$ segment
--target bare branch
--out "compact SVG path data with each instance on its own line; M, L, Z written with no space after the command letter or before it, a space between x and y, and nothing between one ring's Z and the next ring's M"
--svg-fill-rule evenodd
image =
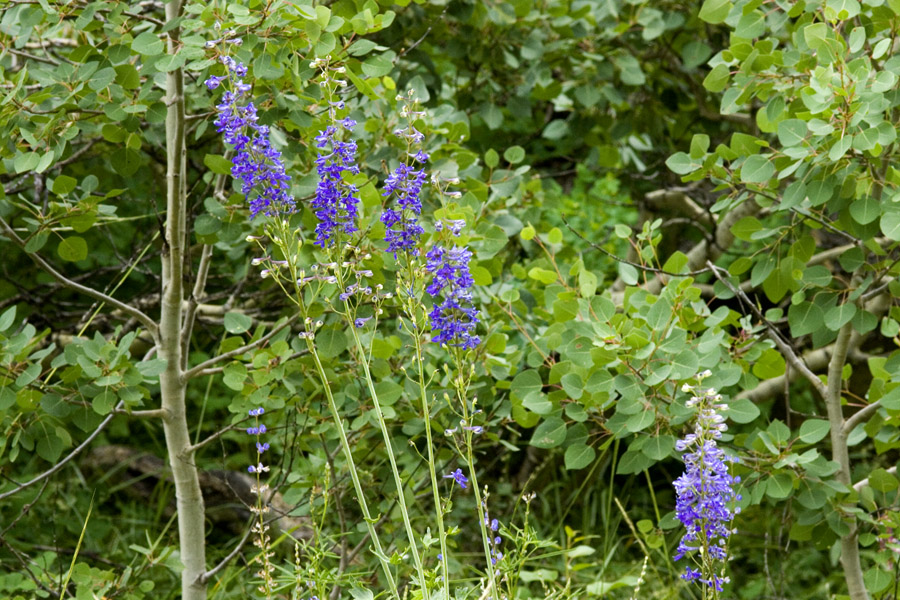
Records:
M564 223L569 230L582 240L589 244L593 248L601 252L610 258L617 261L634 267L640 270L660 275L672 277L691 277L709 272L708 268L701 269L684 273L675 273L633 262L618 256L599 245L587 239L570 225L565 215L562 213L561 217Z
M141 322L154 338L158 341L158 326L153 319L138 309L92 288L80 284L67 278L56 270L36 253L27 253L34 262L60 283L69 288L116 308ZM24 250L25 243L5 220L0 216L0 225L10 239Z
M250 526L256 517L251 517L244 535L233 550L225 557L213 568L205 572L197 578L197 583L201 585L205 584L224 568L238 555L245 544L252 534L252 527Z
M775 343L779 350L791 364L795 368L805 377L822 396L826 397L827 389L824 383L813 373L805 362L783 338L778 330L759 310L743 291L733 285L719 273L720 269L710 261L706 262L718 280L747 305L757 318L765 324L769 336Z
M233 350L222 354L205 361L186 371L182 375L183 381L187 381L197 376L207 369L221 362L254 349L266 343L282 330L291 325L299 319L299 313L286 320L281 324L276 326L271 332L255 341Z
M80 444L64 458L49 469L27 482L17 485L17 487L7 492L0 494L0 500L7 498L49 477L60 470L70 461L87 447L100 433L117 414L114 412L106 416L92 433ZM120 410L124 404L121 400L115 410Z
M881 406L881 401L879 400L864 407L845 420L841 430L842 435L846 437L860 424L866 422Z

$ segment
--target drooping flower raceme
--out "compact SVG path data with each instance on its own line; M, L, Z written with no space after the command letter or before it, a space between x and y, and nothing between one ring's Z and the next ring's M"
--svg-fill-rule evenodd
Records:
M381 220L387 228L385 239L388 244L387 252L392 253L396 259L398 252L408 252L416 255L419 238L424 231L418 220L422 210L420 194L427 177L425 169L416 167L415 163L423 164L430 158L420 147L425 136L412 125L414 118L424 113L415 110L415 100L412 96L408 98L401 95L396 99L404 104L401 114L407 117L409 122L406 128L396 130L394 134L407 142L407 158L390 175L385 182L383 196L396 198L395 205L385 208Z
M267 499L265 497L269 487L262 481L262 474L269 471L269 467L263 464L262 456L270 447L268 442L263 442L262 437L267 431L266 425L260 423L260 418L265 412L264 408L261 407L249 410L248 414L255 419L255 425L246 429L249 435L256 436L256 465L248 466L248 472L254 475L256 480L250 490L257 498L256 505L249 508L258 516L250 529L257 536L253 543L260 549L260 553L254 560L260 562L261 567L257 574L262 580L262 584L258 589L269 597L271 596L274 584L273 577L274 567L270 560L274 554L270 551L271 541L268 532L268 526L265 521L265 515L268 511Z
M247 73L246 67L229 56L223 56L219 59L226 68L226 76L212 76L206 80L205 84L209 90L215 90L224 82L229 83L216 109L218 115L214 122L218 132L223 133L225 142L234 148L231 172L232 176L241 181L241 190L249 201L252 218L261 213L269 215L290 213L295 210L295 201L290 192L291 177L287 175L281 155L271 144L269 126L259 124L256 106L250 101L243 103L244 96L249 94L251 86L242 81Z
M356 163L357 144L353 141L341 141L339 126L329 125L315 138L316 146L320 151L316 160L317 171L319 180L312 206L319 221L316 230L316 244L323 248L333 246L336 233L351 234L358 230L356 224L359 200L357 187L344 180L345 174L358 174L360 170ZM357 123L349 118L338 121L341 129L351 130Z
M687 531L678 545L674 559L678 560L687 555L692 556L701 568L697 569L688 566L682 578L689 581L696 580L719 592L730 579L724 575L724 562L727 558L727 541L733 531L731 522L739 509L733 508L733 504L741 499L733 487L741 481L729 473L727 463L736 460L719 449L717 442L727 428L724 417L719 413L728 409L715 389L684 385L684 391L695 393L686 404L697 409L697 416L693 431L676 443L676 449L684 453L685 471L674 483L677 497L676 516L684 525ZM712 373L706 371L697 378L701 381Z
M432 341L444 345L469 349L476 347L480 342L480 338L474 334L479 312L473 305L473 299L470 289L474 283L468 267L472 254L466 247L455 247L448 249L440 245L435 245L427 254L426 270L432 275L432 283L425 289L436 301L429 315L433 335Z

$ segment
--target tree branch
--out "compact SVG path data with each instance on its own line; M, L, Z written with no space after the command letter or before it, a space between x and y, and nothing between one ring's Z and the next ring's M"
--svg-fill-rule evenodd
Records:
M238 348L209 359L184 372L182 376L183 381L187 381L202 374L206 370L220 362L254 349L267 342L282 330L295 322L299 319L299 313L286 320L281 324L276 326L271 332L255 341Z
M34 262L60 283L69 288L116 308L141 322L154 338L154 340L158 340L159 332L157 324L153 319L138 309L92 288L80 284L67 278L56 270L36 253L27 253ZM5 220L0 216L0 226L11 240L24 250L25 243Z
M105 417L93 432L80 444L64 458L49 469L25 483L16 485L17 487L0 495L0 501L15 494L49 477L60 470L70 461L87 447L100 433L116 415L115 411ZM120 410L124 403L120 401L115 410Z
M747 305L757 318L761 320L766 327L768 335L774 342L779 350L792 365L796 369L804 376L824 398L827 394L826 385L813 373L805 362L783 338L778 330L759 310L740 288L736 288L725 278L721 276L719 267L715 266L710 260L706 262L718 280Z

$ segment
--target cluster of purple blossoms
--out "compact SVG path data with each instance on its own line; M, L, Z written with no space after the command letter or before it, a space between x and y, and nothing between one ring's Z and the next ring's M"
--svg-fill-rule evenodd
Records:
M676 443L676 450L684 453L685 471L674 483L677 497L676 516L684 524L686 531L676 550L675 561L693 552L700 552L701 569L687 568L681 578L689 581L696 580L720 592L730 578L715 574L717 564L727 559L727 540L733 532L732 521L739 508L733 509L732 504L742 498L733 488L741 478L730 475L726 463L736 460L726 455L716 444L727 427L720 412L728 408L714 389L695 388L685 383L684 391L696 393L686 404L690 407L696 407L698 411L693 433L687 435ZM707 371L699 376L700 382L711 373Z
M491 561L493 565L497 565L497 561L502 560L504 556L498 547L502 543L502 539L499 535L499 520L490 518L486 506L485 511L484 523L487 530L489 531L491 551Z
M330 124L315 138L316 146L320 151L316 160L317 171L319 180L312 206L319 221L316 230L316 244L323 248L334 245L336 231L351 234L358 230L356 223L359 201L358 190L355 186L344 181L344 173L357 174L361 171L356 164L357 143L351 140L346 142L339 140L339 128ZM351 130L357 123L348 117L337 122L344 129Z
M476 347L480 342L480 338L473 333L477 323L479 311L473 306L473 300L470 289L474 282L469 270L469 264L472 254L465 246L461 248L456 246L449 250L436 244L427 254L426 270L433 276L432 282L425 290L433 297L443 296L443 300L435 303L429 315L433 334L432 341L445 345L470 349Z
M218 115L214 123L218 132L223 133L225 142L233 147L235 153L232 163L231 175L240 180L242 193L249 199L251 218L259 214L292 213L295 209L295 201L290 192L291 177L287 174L279 151L273 147L269 138L270 131L268 126L259 124L256 106L250 100L242 106L242 98L250 92L251 86L242 81L248 71L243 64L228 56L221 56L220 61L225 65L227 72L225 76L211 76L204 82L209 90L216 90L224 80L230 84L216 108Z
M387 229L385 240L388 244L387 252L392 253L396 259L398 252L409 252L416 255L419 238L425 231L418 221L422 208L420 194L427 177L425 169L417 169L413 166L401 163L386 180L383 196L396 195L396 208L386 208L380 219ZM412 156L414 160L424 163L429 157L421 151Z
M264 435L267 431L265 424L257 424L257 426L247 428L246 432L257 437L256 445L257 453L257 465L252 465L248 467L248 472L253 473L261 473L269 471L269 468L261 462L261 455L270 448L269 443L260 441L259 436ZM265 412L264 408L260 407L248 411L249 416L255 417L258 423L258 418Z

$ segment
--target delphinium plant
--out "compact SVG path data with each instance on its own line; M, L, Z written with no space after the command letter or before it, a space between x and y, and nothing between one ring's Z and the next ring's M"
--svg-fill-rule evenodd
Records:
M306 209L315 214L314 255L323 258L310 263L308 251L300 252L310 235L300 227L302 209L290 194L291 181L278 150L271 145L269 127L258 124L244 65L230 56L226 44L219 59L226 72L206 80L209 90L225 88L217 107L216 126L233 154L232 176L238 180L249 205L251 218L259 218L262 234L247 237L258 245L261 255L253 261L263 278L271 278L293 303L304 326L298 337L304 340L326 398L373 552L380 562L389 597L400 599L402 595L392 564L406 553L401 546L393 560L389 558L368 504L328 374L317 349L316 334L326 320L337 318L345 323L372 405L392 472L396 498L414 568L417 598L451 598L445 517L450 501L441 495L430 422L435 395L426 388L435 377L426 374L424 344L432 341L453 357L446 382L455 392L454 410L461 419L462 446L456 444L467 471L457 468L452 477L463 489L470 480L482 535L490 598L500 599L494 575L494 565L500 558L498 524L487 517L483 494L477 483L473 439L483 428L475 423L477 398L468 398L469 382L473 372L471 351L481 342L476 332L479 321L469 264L473 253L458 240L466 224L462 219L436 219L431 235L423 218L422 195L428 179L421 120L424 115L411 93L396 98L404 125L393 132L405 150L383 183L385 243L367 238L358 223L360 207L358 147L352 135L356 125L343 93L345 68L329 58L315 59L310 65L320 71L319 84L324 125L314 142L318 182L315 194ZM437 569L429 570L426 543L410 517L395 449L370 367L371 349L366 346L386 309L397 315L415 345L415 369L427 441L427 460L440 548ZM368 264L375 250L382 250L396 262L397 294L385 291ZM455 179L432 176L437 198L458 198L461 193L449 190ZM313 304L326 307L325 314L309 312ZM264 577L264 592L270 594L271 582Z
M697 386L685 384L682 391L692 394L686 404L697 411L693 431L676 443L676 450L684 452L685 472L674 483L677 498L675 515L687 530L678 546L674 557L676 561L688 556L696 566L687 566L681 579L700 582L704 598L717 599L730 579L725 573L728 559L728 541L733 532L733 519L739 509L733 505L742 498L734 489L741 477L731 475L727 464L736 460L717 446L727 428L723 414L728 407L715 389L702 387L703 380L712 374L708 371L699 374Z

